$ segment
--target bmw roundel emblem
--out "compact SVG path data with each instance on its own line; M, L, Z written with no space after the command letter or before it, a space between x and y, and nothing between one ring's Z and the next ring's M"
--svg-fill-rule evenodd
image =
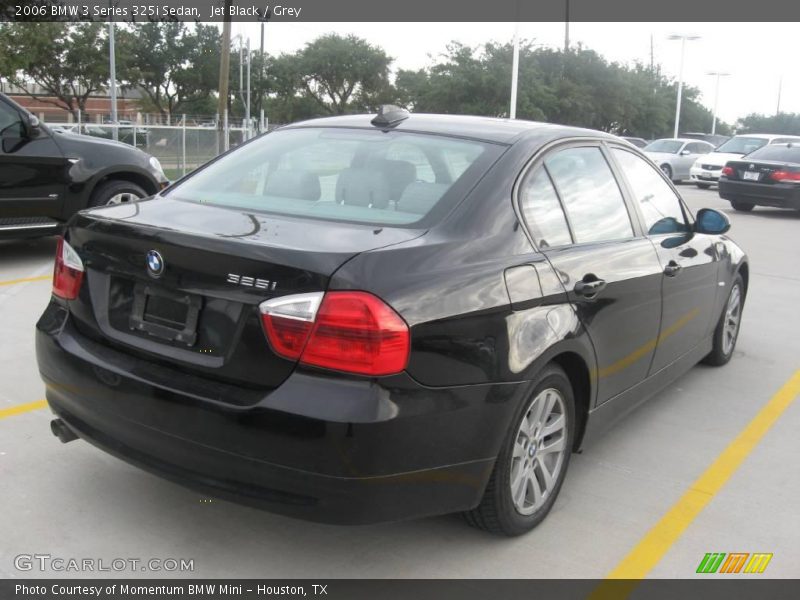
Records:
M162 275L165 269L165 263L160 253L155 250L150 250L146 255L146 264L149 274L154 277L158 277Z

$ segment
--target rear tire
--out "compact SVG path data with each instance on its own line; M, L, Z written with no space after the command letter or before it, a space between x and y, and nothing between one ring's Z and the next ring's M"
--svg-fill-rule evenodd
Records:
M711 186L711 184L705 183L696 183L697 188L705 190L710 188Z
M666 164L663 164L659 167L667 178L674 182L673 176L673 172L670 165Z
M713 366L721 366L727 364L733 355L740 328L742 312L745 298L744 284L741 275L737 274L734 279L727 299L714 332L712 351L703 359L704 363Z
M88 204L89 207L96 207L110 205L121 204L137 200L145 197L149 195L143 188L131 182L123 180L110 180L99 184L94 191Z
M520 406L513 419L479 506L463 514L466 520L472 526L500 535L515 536L525 533L537 526L549 514L563 483L571 456L575 425L574 397L571 383L562 369L555 364L547 366L537 378L531 398Z
M753 210L755 204L745 202L737 201L731 201L731 204L734 210L742 212L749 212Z

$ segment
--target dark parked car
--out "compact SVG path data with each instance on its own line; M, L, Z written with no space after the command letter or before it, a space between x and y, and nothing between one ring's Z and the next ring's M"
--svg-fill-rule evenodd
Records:
M667 178L636 149L610 134L568 127L474 117L415 115L389 108L376 116L343 116L299 123L255 139L206 165L152 200L80 212L70 223L58 250L52 300L37 325L37 358L55 420L51 428L63 442L80 437L142 468L208 493L302 518L339 523L365 523L463 511L471 524L502 534L523 534L549 512L563 483L572 452L697 363L725 364L733 353L748 281L748 265L743 251L724 235L730 225L723 214L704 208L694 218Z
M738 160L729 161L722 170L719 182L719 197L730 201L733 208L738 211L750 211L756 206L764 206L800 210L800 143L786 143L765 146Z
M125 202L155 194L168 182L157 159L126 144L97 139L84 135L52 131L34 116L0 93L0 237L20 237L52 234L78 210L88 207Z

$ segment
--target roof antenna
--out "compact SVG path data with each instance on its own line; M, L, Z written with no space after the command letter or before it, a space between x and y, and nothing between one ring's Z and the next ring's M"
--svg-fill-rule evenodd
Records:
M393 126L409 117L410 113L405 109L395 105L388 104L380 106L380 107L376 116L371 121L372 126L387 127Z

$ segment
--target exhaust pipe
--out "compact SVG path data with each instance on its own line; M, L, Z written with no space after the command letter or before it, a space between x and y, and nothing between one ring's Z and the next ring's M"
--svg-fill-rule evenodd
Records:
M78 439L78 436L64 423L62 419L53 419L50 424L52 433L63 443L67 443L74 440Z

